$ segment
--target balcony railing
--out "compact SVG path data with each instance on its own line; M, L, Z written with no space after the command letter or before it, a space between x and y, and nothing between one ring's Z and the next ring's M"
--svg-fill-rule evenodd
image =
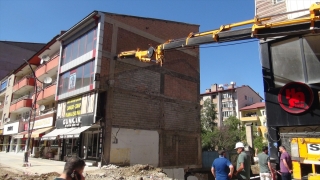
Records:
M59 55L55 55L53 58L44 64L38 67L35 72L36 76L39 77L48 72L54 68L58 66L59 59Z
M26 76L19 81L14 84L13 88L13 92L18 93L19 90L19 92L22 91L28 91L28 87L30 88L34 87L35 83L35 78L32 77L28 75L29 76Z
M26 99L20 98L11 103L10 110L10 112L17 112L19 111L27 108L28 109L32 107L32 99Z
M55 95L56 91L56 81L54 82L48 86L41 90L40 94L38 96L37 101L40 101L47 98Z
M240 120L243 121L258 121L259 119L259 117L257 116L252 116L248 117L241 117Z

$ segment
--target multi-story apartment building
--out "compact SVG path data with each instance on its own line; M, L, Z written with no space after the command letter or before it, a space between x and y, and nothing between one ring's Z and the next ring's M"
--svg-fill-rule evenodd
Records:
M210 99L211 99L214 104L216 104L217 117L216 122L218 126L219 126L223 125L223 121L230 116L235 116L238 118L240 118L239 110L244 107L255 103L260 102L264 99L250 87L245 85L238 87L235 86L235 82L231 82L230 84L224 84L226 85L220 84L221 85L215 84L213 84L210 89L206 89L206 93L200 94L201 100L200 104L202 105L205 100Z
M265 107L265 102L259 102L248 106L244 107L240 109L240 121L241 121L243 125L247 123L252 123L254 127L253 131L255 135L263 137L266 142L267 140L267 121Z
M55 115L54 111L55 105L55 99L54 99L56 87L56 81L58 65L59 45L60 43L56 41L57 36L47 44L30 58L31 59L25 60L30 64L24 63L19 68L15 69L8 80L11 79L13 84L11 89L6 91L8 97L9 111L8 115L4 115L4 134L5 142L8 143L6 151L13 152L22 152L28 149L26 146L26 141L28 137L28 130L32 130L31 142L29 148L31 150L39 146L39 138L53 127ZM35 71L36 79L33 75L32 71ZM50 83L45 85L43 81Z
M10 73L17 68L23 63L23 59L28 59L38 51L45 45L41 43L20 42L6 41L0 41L0 64L1 62L0 71L0 79L2 79Z
M5 149L7 146L2 145L8 143L8 139L3 136L3 132L4 120L9 117L9 111L12 94L12 90L14 81L14 75L12 75L12 71L19 67L23 63L23 59L28 59L36 52L42 48L45 44L39 43L19 42L5 41L0 41L0 60L1 64L0 69L0 81L1 85L0 94L0 151Z
M149 18L120 15L94 11L71 28L58 38L61 43L58 73L58 81L56 93L57 109L56 129L41 138L49 142L57 139L61 140L59 149L60 159L69 156L75 155L96 161L103 158L103 163L130 164L142 163L156 166L201 167L201 157L199 107L198 103L199 95L199 54L198 49L167 52L165 64L161 67L155 64L140 62L134 59L117 60L115 57L119 52L138 48L147 48L148 44L160 44L171 38L183 37L190 32L198 32L199 25L195 25Z

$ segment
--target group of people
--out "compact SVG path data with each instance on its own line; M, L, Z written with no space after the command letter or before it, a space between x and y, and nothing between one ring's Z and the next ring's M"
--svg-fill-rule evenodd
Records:
M216 180L229 180L233 178L240 180L249 180L250 178L251 163L250 158L244 151L244 144L241 142L237 142L235 148L237 150L238 156L236 164L236 170L230 161L226 157L226 153L223 149L219 151L219 157L214 160L212 164L211 171ZM279 146L279 152L281 153L280 162L280 171L276 171L271 167L270 158L268 154L268 147L266 146L262 148L262 152L258 154L256 151L256 155L258 159L260 171L260 180L275 180L276 173L280 173L282 180L291 180L291 174L293 173L291 157L286 150L285 146Z
M235 144L235 149L237 150L238 156L235 169L231 162L226 158L226 153L223 149L219 151L219 157L213 161L211 171L213 176L218 180L229 180L235 177L239 180L250 180L250 174L251 164L250 157L244 152L244 145L241 141ZM55 178L55 180L85 180L83 173L85 165L86 165L84 160L77 157L70 157L64 166L64 170L60 177ZM268 147L262 147L262 152L256 155L258 158L260 170L260 180L270 180L275 179L275 171L271 166L270 159L268 153ZM293 173L292 166L291 157L286 150L285 146L280 146L279 150L281 154L280 161L280 171L276 171L277 173L281 174L282 180L291 180L291 174Z

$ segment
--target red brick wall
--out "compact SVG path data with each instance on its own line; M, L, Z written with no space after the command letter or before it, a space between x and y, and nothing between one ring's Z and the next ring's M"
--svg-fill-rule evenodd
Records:
M111 52L112 39L113 29L113 25L109 23L105 23L104 26L104 30L105 34L104 32L103 45L103 50L110 52Z
M148 64L140 62L136 59L111 61L105 57L102 58L101 75L107 78L99 83L104 83L112 76L115 84L107 90L109 94L107 101L112 102L107 109L107 121L111 122L111 126L135 129L139 129L156 130L161 133L159 143L160 149L159 166L200 165L198 146L200 134L200 111L198 106L200 83L198 49L190 50L195 56L176 50L166 53L164 66L160 67L156 64ZM116 32L112 31L112 25L107 23L104 25L103 55L112 54L111 49L115 46L117 54L122 51L133 50L139 47L142 49L148 48L148 44L155 46L160 44L153 39L148 39L146 36L152 34L154 37L166 40L172 38L177 38L186 37L189 33L198 31L198 26L159 20L107 14L106 17L115 20L115 26L118 27ZM127 27L131 27L140 30L140 34L137 34ZM176 139L169 144L168 139L179 136L180 140ZM112 41L112 37L117 37L113 40L116 44L108 45ZM122 23L128 25L123 28ZM174 137L171 132L175 132ZM120 20L121 24L117 24ZM192 136L185 136L189 134Z
M194 102L198 100L198 98L199 97L195 96L198 92L198 83L187 80L169 75L165 75L164 84L164 95L177 99L190 101Z

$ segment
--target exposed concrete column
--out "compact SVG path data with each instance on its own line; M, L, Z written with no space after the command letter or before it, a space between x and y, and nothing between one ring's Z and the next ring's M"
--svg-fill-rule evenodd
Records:
M106 100L106 108L107 106L106 112L105 125L104 134L103 155L102 166L106 163L110 163L111 142L112 124L113 111L114 95L114 79L115 61L114 61L110 58L109 76L108 81L108 85ZM115 54L116 55L118 27L114 22L113 24L113 28L111 52L111 56L112 58Z
M253 130L252 126L253 128L253 123L247 123L245 124L246 130L246 137L248 145L252 148L253 148Z

